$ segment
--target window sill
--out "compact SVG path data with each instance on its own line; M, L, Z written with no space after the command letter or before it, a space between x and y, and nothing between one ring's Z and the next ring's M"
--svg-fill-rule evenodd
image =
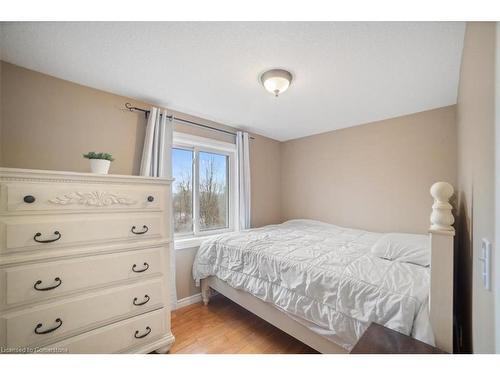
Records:
M175 250L179 250L191 248L195 247L199 247L204 240L210 239L220 234L219 232L218 234L206 235L208 236L193 237L177 239L176 241L174 238L174 246Z

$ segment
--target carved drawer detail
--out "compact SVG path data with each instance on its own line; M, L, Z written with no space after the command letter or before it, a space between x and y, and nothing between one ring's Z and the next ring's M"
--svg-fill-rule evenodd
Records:
M58 196L53 199L49 199L50 203L62 205L73 205L71 204L99 207L118 205L130 206L138 203L138 201L124 195L120 195L106 192L95 191L93 192L74 192Z

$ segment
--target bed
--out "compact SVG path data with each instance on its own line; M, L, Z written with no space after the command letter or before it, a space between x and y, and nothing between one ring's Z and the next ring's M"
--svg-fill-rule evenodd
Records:
M386 234L341 227L312 220L291 220L281 224L216 236L204 242L197 253L193 266L193 278L201 283L203 302L208 303L211 289L215 290L322 353L348 353L372 321L449 351L452 349L452 270L453 238L451 210L448 200L453 191L449 184L437 183L431 190L435 199L431 221L431 236L428 241L429 262L393 260L373 253L373 249L387 239ZM395 235L403 245L418 236ZM441 301L439 306L431 309L432 299Z

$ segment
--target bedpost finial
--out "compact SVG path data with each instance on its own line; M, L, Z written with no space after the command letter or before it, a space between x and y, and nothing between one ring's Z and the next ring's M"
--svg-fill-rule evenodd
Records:
M454 232L452 225L454 222L454 218L451 212L452 211L452 207L449 201L454 192L453 186L446 182L436 182L431 186L430 193L434 199L434 202L432 206L432 213L430 217L431 222L430 231L445 231Z

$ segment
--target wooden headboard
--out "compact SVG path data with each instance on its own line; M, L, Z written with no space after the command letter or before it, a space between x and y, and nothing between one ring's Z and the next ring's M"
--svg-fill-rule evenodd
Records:
M454 241L455 231L453 227L454 219L452 212L452 207L449 201L454 192L453 186L445 182L437 182L431 186L430 192L434 200L432 207L432 213L430 217L431 225L429 230L431 245L431 278L429 311L431 324L434 333L436 346L448 352L453 353L453 297Z

